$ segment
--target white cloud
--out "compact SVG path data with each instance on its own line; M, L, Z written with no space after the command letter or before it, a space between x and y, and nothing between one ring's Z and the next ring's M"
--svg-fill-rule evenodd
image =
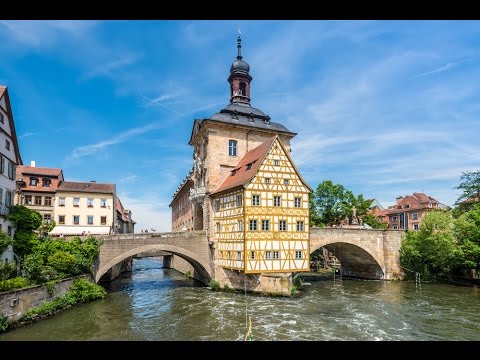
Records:
M83 79L90 79L95 77L111 75L114 71L133 64L142 56L138 55L127 55L116 59L99 65L95 67L91 70L86 73L83 77Z
M92 155L96 153L100 150L104 149L112 145L122 143L134 137L145 133L158 128L160 126L156 123L152 123L141 127L133 128L121 133L114 136L110 139L101 141L97 143L89 145L80 146L74 149L69 156L70 159L77 159L85 156Z
M449 62L444 65L441 66L436 68L433 70L416 75L414 78L419 77L436 74L439 73L444 72L452 68L457 66L466 61L471 59L464 59L462 60L453 62Z
M140 177L138 175L134 174L128 174L127 176L123 177L118 180L119 183L126 183L133 182L139 179Z

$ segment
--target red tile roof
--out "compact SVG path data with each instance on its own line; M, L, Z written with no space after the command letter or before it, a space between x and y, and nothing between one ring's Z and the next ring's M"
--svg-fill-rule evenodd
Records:
M115 194L115 184L106 184L90 182L75 182L63 181L58 187L57 191L74 192L97 193L111 194Z
M62 173L62 169L56 168L49 168L35 167L19 165L18 167L17 165L16 176L21 178L23 174L35 175L44 176L51 176L60 177ZM63 180L63 175L62 178Z
M225 178L222 182L211 194L215 194L244 185L248 181L253 178L271 147L277 136L275 136L268 140L267 140L260 145L246 153L243 158L239 161L235 167ZM247 164L252 164L251 168L247 170Z

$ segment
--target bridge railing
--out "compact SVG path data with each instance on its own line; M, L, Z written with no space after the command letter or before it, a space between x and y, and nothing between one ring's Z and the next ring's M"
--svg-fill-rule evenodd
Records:
M206 235L206 231L200 230L202 231L190 231L170 232L156 233L158 232L146 233L136 233L116 234L104 235L99 237L103 239L135 239L158 238L186 238L194 236L199 236Z

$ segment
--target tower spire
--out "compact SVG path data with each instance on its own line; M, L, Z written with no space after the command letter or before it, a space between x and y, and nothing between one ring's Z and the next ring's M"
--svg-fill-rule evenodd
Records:
M237 48L238 50L237 59L240 60L243 58L241 54L241 35L240 30L238 30L239 34L237 40Z
M230 75L228 81L230 84L230 102L250 105L250 83L252 78L249 74L250 66L243 59L241 52L241 33L239 28L238 32L237 45L237 51L238 51L236 59L233 62L230 69Z

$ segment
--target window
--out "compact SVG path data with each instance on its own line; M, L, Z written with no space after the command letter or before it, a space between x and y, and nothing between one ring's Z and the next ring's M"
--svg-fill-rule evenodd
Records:
M241 260L241 252L239 251L237 251L237 260Z
M5 168L5 159L4 157L0 155L0 171L3 175Z
M80 202L80 198L73 198L73 206L75 207L79 207Z
M87 201L87 206L89 207L93 207L93 198L88 198Z
M252 163L248 163L250 164L247 164L246 168L247 167L246 171L247 170L250 170L252 167Z
M102 199L100 200L101 204L101 207L104 208L107 206L107 199Z
M414 230L418 230L419 228L419 224L414 224Z
M238 224L237 222L238 227L238 231L242 231L244 230L243 226L243 222L242 220L238 220Z
M284 185L288 185L289 183L289 179L284 179Z
M279 230L282 231L286 231L286 221L284 220L280 220L279 225Z
M240 82L239 87L239 95L247 96L246 91L246 83L244 82Z
M406 208L409 208L410 207L408 203L407 205L403 206Z
M241 207L243 204L243 199L242 195L236 195L236 205L237 207Z
M216 224L216 232L219 233L220 231L220 224L218 221Z
M8 150L10 150L10 141L8 140L6 140L5 144L5 148Z
M88 215L87 218L87 224L89 225L93 225L93 221L94 217L93 215Z
M302 259L302 252L301 250L297 250L295 253L295 259Z
M278 160L274 160L274 166L279 166L280 161Z
M230 260L231 258L231 252L229 251L227 251L227 259Z
M274 206L281 206L281 197L279 196L274 196Z
M59 200L59 206L65 206L65 197L60 197Z
M32 195L25 195L24 200L25 205L32 205Z
M265 183L270 184L271 182L271 178L265 178Z
M59 224L65 224L65 215L60 215L59 214L58 219Z
M42 181L42 186L45 187L50 187L51 183L51 180L47 178L43 178Z
M237 141L235 140L229 140L229 156L237 156Z
M262 231L268 231L269 229L269 220L262 220Z
M301 208L301 198L297 198L299 197L295 198L295 202L294 206L297 208Z
M392 216L391 219L392 222L396 222L397 220L397 216Z
M297 221L297 231L304 231L304 222L302 221Z
M256 231L257 229L257 220L250 220L250 231Z
M9 160L8 163L8 177L13 180L15 179L16 171L16 167L14 163Z
M51 214L44 214L43 219L44 217L44 222L46 223L50 223L51 221Z
M42 205L42 197L40 196L36 196L34 197L35 205Z
M251 251L251 259L255 259L255 251Z
M5 204L8 207L13 206L13 193L9 191L6 191Z
M101 216L101 225L106 225L107 221L107 217L105 216Z
M52 204L52 198L50 196L46 196L44 200L44 205L47 206L51 206Z
M0 123L4 124L4 117L3 113L0 112Z
M215 211L220 211L220 200L216 199L218 200L215 200Z
M9 226L7 228L7 234L10 236L12 236L12 228L13 227Z
M73 222L76 226L77 225L80 223L80 216L78 215L74 215L73 218Z
M396 226L393 226L393 229L396 229L394 230L398 229L398 226L394 225Z
M279 259L279 251L273 251L273 259Z
M266 259L269 260L271 259L271 251L266 251L265 256Z
M31 177L30 180L30 186L37 186L38 180L37 178L33 177Z
M260 204L260 195L253 195L252 198L252 205L255 206L259 206Z
M418 213L412 213L412 220L418 220Z

